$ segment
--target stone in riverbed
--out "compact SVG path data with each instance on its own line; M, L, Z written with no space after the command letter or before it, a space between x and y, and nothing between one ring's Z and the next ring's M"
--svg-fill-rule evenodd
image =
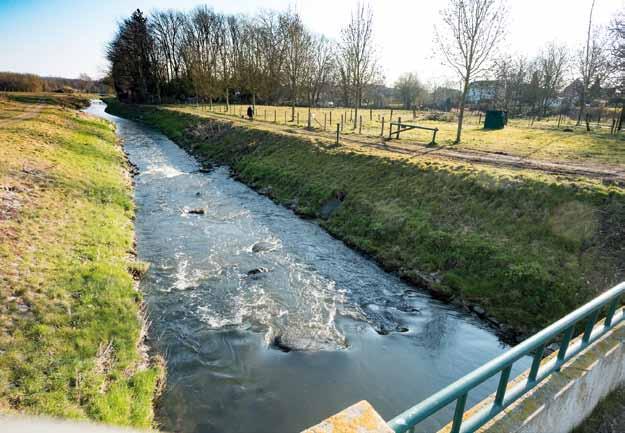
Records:
M190 209L186 212L189 214L204 215L205 213L205 209L201 208L192 208L194 209Z
M277 245L273 243L264 241L260 241L262 242L258 242L252 246L252 252L257 253L262 252L266 252L275 250L277 247Z
M257 275L269 272L269 269L261 267L260 268L256 268L251 270L247 272L247 276L257 276Z

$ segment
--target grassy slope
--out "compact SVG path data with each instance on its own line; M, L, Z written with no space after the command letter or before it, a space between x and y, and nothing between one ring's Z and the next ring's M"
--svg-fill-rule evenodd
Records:
M339 191L347 194L341 207L330 219L320 222L330 233L373 256L388 269L420 284L425 282L437 292L465 302L479 304L493 317L525 333L553 321L621 278L622 242L625 237L622 222L625 217L625 192L617 187L581 180L572 181L525 172L470 166L426 159L396 159L345 148L331 149L304 139L251 128L224 128L211 134L206 127L200 136L188 133L188 128L203 121L196 116L150 107L134 107L112 102L109 109L112 113L141 120L160 129L174 140L207 160L232 166L243 181L257 188L270 188L271 196L280 203L294 205L303 214L316 218L322 205Z
M141 296L135 289L129 268L135 266L132 260L134 207L123 154L111 124L50 104L35 118L0 128L0 261L3 265L0 269L0 409L73 418L88 418L110 423L150 428L153 421L152 403L162 369L147 366L138 349L142 324L139 315ZM26 104L13 102L22 98L0 101L0 111L17 113L26 110ZM83 103L72 98L71 107Z
M557 119L537 121L530 127L527 120L513 119L504 130L483 130L483 118L467 113L463 130L463 142L459 145L453 145L456 134L455 115L447 115L452 121L432 121L426 119L431 113L417 112L417 118L413 120L411 111L394 110L393 115L394 122L399 116L406 122L439 129L436 142L457 149L469 149L493 152L498 152L541 160L553 160L580 163L625 164L625 134L610 135L610 123L604 123L600 126L594 123L591 126L592 132L586 132L585 124L578 127L570 120L562 123L561 128L557 128ZM297 124L290 121L290 107L259 106L256 111L256 122L263 123L267 111L267 123L273 123L275 118L278 124L284 126L286 113L289 127L296 128ZM363 110L363 135L379 136L382 127L377 117L385 117L385 137L388 132L390 115L390 110L372 110L372 121L369 116L369 110ZM329 131L334 131L342 113L349 113L348 109L317 109L311 110L315 117L312 125L318 129L323 127L324 118L329 121L329 112L333 113L333 125L327 125ZM428 143L431 139L431 132L427 131L412 130L401 134L403 143L410 141ZM200 116L213 115L208 108L186 104L168 106L169 109L195 114ZM300 119L299 128L307 127L307 107L297 107ZM346 124L342 134L348 136L357 136L359 131ZM246 106L232 106L231 114L245 113ZM224 116L223 107L214 106L214 110ZM603 120L610 122L610 117ZM566 127L570 132L563 131Z

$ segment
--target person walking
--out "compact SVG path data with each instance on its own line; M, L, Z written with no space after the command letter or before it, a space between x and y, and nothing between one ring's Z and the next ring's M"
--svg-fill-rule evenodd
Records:
M247 111L247 115L249 119L249 120L253 120L254 112L254 108L253 110L252 106L248 106Z

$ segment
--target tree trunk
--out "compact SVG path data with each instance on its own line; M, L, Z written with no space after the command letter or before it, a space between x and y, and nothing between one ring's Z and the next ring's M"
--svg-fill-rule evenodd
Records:
M253 92L252 95L252 107L255 114L256 109L255 111L256 99L256 92Z
M469 87L469 79L467 78L464 83L463 93L462 93L459 106L458 120L457 133L456 137L455 144L461 143L461 139L463 123L464 114L466 102L466 97L468 93Z
M617 131L621 131L622 129L623 123L625 120L625 103L624 103L621 110L621 115L620 113L617 129Z
M354 131L357 127L358 111L360 107L361 101L361 89L357 87L356 93L355 110L353 127Z
M580 107L578 115L576 126L580 126L582 119L585 109L585 95L585 89L583 89L581 94L580 97Z

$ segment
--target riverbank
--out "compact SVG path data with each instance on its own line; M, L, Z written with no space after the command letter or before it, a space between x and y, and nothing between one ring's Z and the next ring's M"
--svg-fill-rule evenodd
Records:
M366 147L347 146L333 147L332 142L300 135L266 130L251 124L236 124L218 117L210 118L153 107L130 106L110 101L108 112L143 122L158 129L206 163L229 165L240 180L306 217L315 218L331 234L373 257L388 270L461 306L488 320L506 334L526 335L567 313L623 277L622 241L625 235L620 222L625 216L625 191L617 185L592 179L564 177L533 171L493 167L396 154Z
M90 419L106 423L145 428L153 427L153 401L164 370L146 354L144 344L145 322L141 314L141 295L132 276L140 273L142 265L134 260L134 243L132 187L126 160L112 125L73 110L86 105L84 98L56 98L10 94L0 99L0 119L11 119L0 127L0 258L3 265L0 277L0 411L39 414L78 419Z

